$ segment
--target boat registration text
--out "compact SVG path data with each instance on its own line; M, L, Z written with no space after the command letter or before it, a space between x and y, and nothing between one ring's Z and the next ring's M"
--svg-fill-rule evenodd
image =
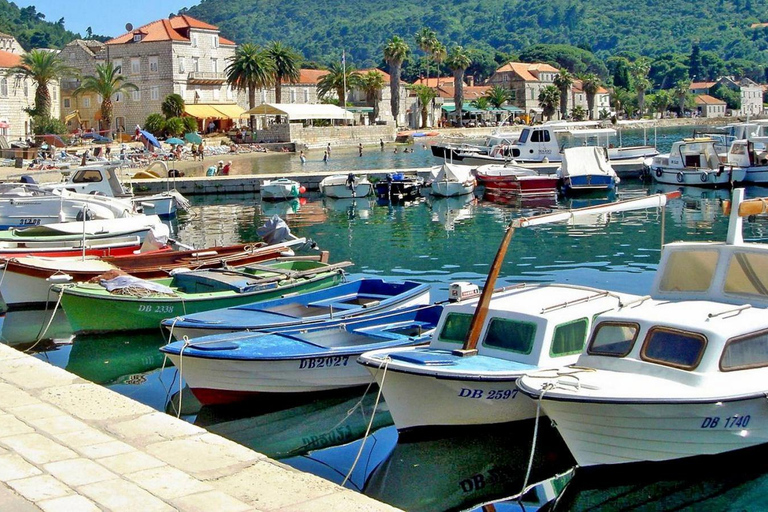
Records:
M304 359L300 360L299 369L310 369L348 366L349 356L329 356L327 357L321 357Z

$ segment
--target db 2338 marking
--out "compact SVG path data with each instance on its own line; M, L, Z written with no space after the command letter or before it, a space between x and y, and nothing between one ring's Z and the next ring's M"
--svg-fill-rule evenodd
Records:
M461 398L484 399L491 400L503 400L514 399L518 393L518 389L511 390L507 389L499 390L486 390L466 388L461 388L461 389L458 395Z
M747 428L751 418L750 415L733 415L733 416L721 418L722 417L705 417L700 427L703 429L710 428L708 429L722 428L726 429L735 428Z
M326 356L328 357L309 358L300 360L299 369L315 369L320 368L341 367L348 366L349 356Z
M138 312L149 313L173 313L174 309L173 305L159 305L139 304L138 307Z

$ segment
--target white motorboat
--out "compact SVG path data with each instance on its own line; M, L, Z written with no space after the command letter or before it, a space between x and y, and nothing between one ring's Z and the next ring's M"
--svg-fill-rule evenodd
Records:
M598 314L634 302L638 297L589 288L560 285L521 287L510 290L494 291L493 287L511 238L516 228L594 217L616 211L664 206L669 197L680 197L678 192L615 203L514 220L507 231L492 265L482 295L476 300L477 288L467 284L451 286L448 296L455 302L445 307L429 346L413 350L381 350L362 354L357 361L369 369L378 382L398 429L406 430L418 427L480 424L511 422L535 417L536 404L517 393L516 381L527 372L556 365L560 361L575 360L583 348L592 319Z
M520 390L541 403L542 409L554 422L579 465L588 466L670 460L724 453L768 443L768 414L764 382L768 377L768 319L764 310L768 305L768 244L743 242L742 217L766 212L766 199L744 201L744 189L735 189L726 243L677 242L665 245L650 296L630 307L598 316L586 350L573 366L530 374L517 381Z
M319 189L322 194L328 197L336 199L342 199L358 197L365 197L371 194L373 190L372 184L365 176L359 177L352 173L346 175L340 174L328 176L322 179L319 184Z
M669 153L657 156L652 159L650 166L650 174L657 183L687 186L699 186L708 187L731 186L736 182L744 181L746 176L746 168L730 165L726 165L726 161L720 159L717 150L717 141L711 137L684 139L673 144Z
M0 232L0 242L25 242L31 246L36 242L54 242L103 239L124 236L139 236L143 239L151 228L168 235L169 230L156 215L134 215L129 217L109 219L83 220L71 222L54 223L23 228L15 228Z
M566 195L587 192L613 190L620 180L610 163L605 148L594 146L564 148L561 167L557 171L561 189Z
M453 426L504 423L534 418L536 411L536 403L518 392L515 381L527 372L575 362L584 346L593 317L602 312L614 309L638 297L625 294L616 294L592 288L553 284L549 285L518 286L494 292L481 332L476 355L467 357L453 351L461 347L467 336L471 318L476 311L479 292L467 300L457 300L445 306L435 334L427 347L389 349L364 353L357 361L369 369L379 383L397 429L401 432L419 427ZM470 283L454 283L452 289L467 290ZM463 294L459 291L450 295L459 299Z
M170 189L164 192L143 196L135 196L130 185L125 185L121 182L119 174L120 166L105 164L103 165L91 165L84 167L80 167L66 175L65 181L54 184L44 184L40 186L47 189L63 189L84 194L96 194L104 196L117 198L132 202L136 208L148 215L157 215L161 217L171 217L175 216L179 208L186 209L189 205L189 201L175 189ZM158 161L165 167L167 176L167 168L164 162Z
M470 144L462 142L453 142L449 141L430 144L433 156L449 161L453 161L454 157L460 153L463 155L473 154L488 155L491 150L496 146L513 144L519 135L519 131L515 132L499 132L489 135L482 144ZM463 158L458 156L457 160Z
M429 183L432 195L444 197L451 197L472 194L476 185L476 180L472 173L472 167L461 165L451 164L446 162L441 165L433 168L431 177Z
M74 193L67 190L53 189L46 189L35 183L2 183L0 187L0 229L36 226L86 219L113 219L134 216L134 208L130 201L95 195Z
M282 201L297 198L300 194L303 187L296 181L285 178L281 178L273 180L264 180L260 185L260 191L262 200L273 201Z

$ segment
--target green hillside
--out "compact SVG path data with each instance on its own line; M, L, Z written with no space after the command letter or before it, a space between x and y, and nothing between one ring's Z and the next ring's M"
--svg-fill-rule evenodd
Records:
M583 0L550 0L543 2L516 0L456 0L452 2L391 0L382 4L373 4L367 0L299 0L289 3L266 0L203 0L200 4L185 10L188 14L219 26L224 36L241 43L248 42L263 43L277 39L299 50L308 60L326 64L339 59L343 48L347 51L349 61L358 67L380 64L382 49L386 40L394 35L403 36L415 50L413 35L420 27L431 27L446 46L458 44L493 55L494 51L514 55L537 43L571 45L590 50L603 59L616 54L645 55L653 58L665 53L690 55L693 41L699 41L702 52L712 52L726 61L739 59L764 69L768 61L768 28L750 28L750 24L768 20L768 4L761 0L603 0L598 2Z
M79 35L64 29L64 18L53 22L46 21L43 13L37 12L34 6L19 8L12 2L5 0L0 0L0 32L9 34L15 37L21 46L27 50L34 48L60 48Z

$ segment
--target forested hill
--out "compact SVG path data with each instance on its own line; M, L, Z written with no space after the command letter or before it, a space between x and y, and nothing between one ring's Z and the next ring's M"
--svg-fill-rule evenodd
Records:
M46 21L44 14L37 11L34 6L19 8L12 2L5 0L0 0L0 32L14 36L22 47L27 50L34 48L60 48L79 35L64 29L64 18L52 22Z
M768 28L750 28L751 24L768 21L768 4L763 0L539 0L389 0L381 3L368 0L294 0L290 3L271 0L202 0L200 4L184 10L188 14L219 26L224 36L240 43L279 40L297 49L309 60L325 64L339 60L343 48L357 68L381 63L384 42L394 35L400 35L415 49L413 34L423 26L433 29L442 43L449 47L455 44L487 51L494 49L513 55L536 43L568 44L591 50L603 58L625 52L654 57L666 52L690 54L692 42L698 40L702 51L712 51L725 60L743 59L762 64L768 63Z

